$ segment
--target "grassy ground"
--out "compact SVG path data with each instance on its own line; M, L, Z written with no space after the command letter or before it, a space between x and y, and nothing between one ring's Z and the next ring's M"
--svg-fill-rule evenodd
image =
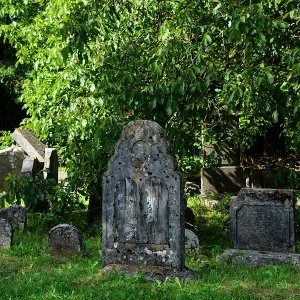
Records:
M186 253L186 265L200 272L200 279L191 283L174 280L147 282L141 273L130 277L117 272L103 273L101 269L101 241L99 236L91 237L86 233L85 239L88 255L81 255L70 257L53 257L48 253L47 244L47 231L54 221L48 218L46 222L37 216L30 216L27 230L22 234L17 232L14 238L14 246L9 250L0 249L0 300L33 299L131 299L300 299L300 271L288 266L276 266L258 267L226 266L216 261L215 256L229 246L227 236L223 226L224 217L226 217L226 209L222 208L212 210L198 204L196 198L189 200L189 205L196 214L196 220L202 249L200 253ZM77 215L75 219L76 225L83 228L82 215Z

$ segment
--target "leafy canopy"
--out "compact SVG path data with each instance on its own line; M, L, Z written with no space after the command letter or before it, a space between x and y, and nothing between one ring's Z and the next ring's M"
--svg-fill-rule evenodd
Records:
M299 33L300 9L297 0L235 1L225 1L209 0L199 1L99 0L3 0L0 6L1 27L0 36L17 50L17 64L23 68L25 74L21 98L30 117L24 123L51 145L59 145L75 187L83 187L91 192L98 191L101 185L99 181L121 128L128 120L141 118L156 120L166 128L174 151L182 158L198 156L203 143L238 143L246 147L250 145L256 135L264 133L273 123L282 122L282 129L290 149L299 149L300 139L300 99L299 90L300 60Z

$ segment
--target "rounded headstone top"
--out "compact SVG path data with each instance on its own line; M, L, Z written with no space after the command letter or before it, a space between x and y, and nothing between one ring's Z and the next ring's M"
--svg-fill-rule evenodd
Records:
M200 248L199 244L199 240L196 234L192 231L188 229L185 229L185 248L186 250L190 250L196 252L198 252Z
M66 255L80 253L84 248L83 239L81 233L75 226L68 224L59 224L51 229L49 232L48 237L49 249L52 254L56 255Z

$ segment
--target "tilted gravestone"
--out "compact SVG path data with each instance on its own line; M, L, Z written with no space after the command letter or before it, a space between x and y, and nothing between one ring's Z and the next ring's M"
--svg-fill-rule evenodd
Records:
M0 218L7 220L10 224L12 226L13 230L17 230L22 231L25 229L27 220L26 215L28 208L20 205L14 204L9 207L0 209Z
M230 207L230 215L229 230L234 249L228 249L218 258L234 264L240 263L252 265L273 264L284 264L289 263L299 268L300 266L300 256L295 253L295 221L294 217L295 209L294 199L292 190L269 189L262 189L242 188L237 197L233 197Z
M49 250L52 255L60 255L64 256L69 255L81 253L85 249L84 244L81 232L73 225L65 224L60 224L50 229L48 236L48 244Z
M29 156L32 157L36 158L39 162L44 163L44 159L45 151L46 146L30 131L25 129L18 128L13 132L12 137Z
M116 264L159 266L173 268L179 270L184 267L184 205L182 176L178 171L174 158L170 155L168 146L163 129L156 122L139 120L128 124L123 130L121 137L115 148L115 153L109 163L109 168L103 179L103 265Z
M13 231L12 227L8 221L4 219L0 218L0 248L8 249L11 247L12 241Z
M293 191L289 190L259 189L243 188L235 199L231 202L230 211L230 228L231 238L236 249L265 251L282 252L295 252L295 232L294 209Z

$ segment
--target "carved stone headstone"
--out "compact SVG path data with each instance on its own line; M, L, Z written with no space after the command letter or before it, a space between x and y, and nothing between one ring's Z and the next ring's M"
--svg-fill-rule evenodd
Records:
M7 220L0 218L0 248L9 249L11 246L12 242L12 238L13 232L12 227Z
M55 148L46 148L45 151L44 173L44 178L47 179L54 179L57 183L58 181L58 157L57 152Z
M28 155L32 157L37 158L39 162L44 162L44 158L45 150L46 146L30 131L25 129L18 128L13 132L12 137Z
M23 231L26 226L26 222L27 220L26 215L28 208L20 205L15 204L9 207L0 209L0 218L7 220L10 224L14 230L16 230Z
M230 211L230 233L235 249L282 252L295 252L295 238L294 209L293 190L257 189L243 188L235 199L231 202Z
M60 224L50 229L48 236L48 242L49 250L52 255L63 255L63 256L81 253L84 249L84 245L82 235L81 233L75 226L67 224Z
M170 267L180 270L184 265L184 209L183 186L181 174L177 171L176 162L169 152L169 148L162 128L155 122L142 120L128 123L123 130L121 137L115 148L115 153L109 163L109 168L103 179L103 265L116 264L139 265L148 265Z

